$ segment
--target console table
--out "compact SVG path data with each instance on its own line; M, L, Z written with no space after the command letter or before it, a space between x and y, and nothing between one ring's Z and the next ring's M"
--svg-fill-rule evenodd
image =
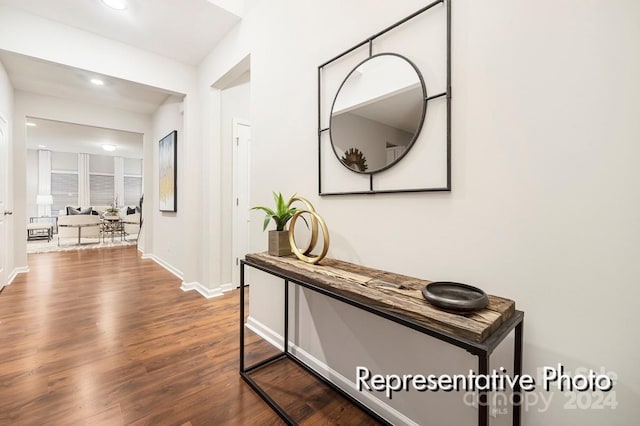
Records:
M289 284L298 285L387 319L466 350L478 358L478 374L489 375L489 359L496 347L515 329L513 376L522 373L522 350L524 313L515 309L515 301L489 295L489 305L484 309L474 313L462 315L446 312L428 303L421 294L421 290L429 281L326 258L318 266L303 262L292 256L276 257L263 253L247 254L240 264L240 375L288 425L297 425L296 421L251 378L251 373L283 358L292 360L384 424L389 424L387 421L310 368L289 351L288 316ZM282 352L249 366L244 362L245 270L247 266L283 279L284 283L284 347ZM486 392L479 392L478 425L485 426L489 425L489 411ZM517 386L514 390L513 425L521 425L520 390Z

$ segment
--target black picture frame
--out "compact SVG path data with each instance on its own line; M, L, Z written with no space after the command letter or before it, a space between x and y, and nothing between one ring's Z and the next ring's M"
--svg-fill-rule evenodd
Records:
M174 130L159 141L159 153L158 157L159 177L159 187L158 191L159 197L159 210L162 212L177 212L177 130Z

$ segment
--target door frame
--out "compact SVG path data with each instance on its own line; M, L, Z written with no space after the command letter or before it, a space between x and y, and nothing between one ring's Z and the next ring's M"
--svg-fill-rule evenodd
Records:
M0 115L0 128L3 129L2 136L0 136L0 170L5 174L2 183L3 199L4 205L0 207L0 213L4 228L4 241L0 241L4 248L2 263L0 266L0 291L8 284L9 276L8 266L9 252L9 248L13 246L9 238L9 216L5 215L4 212L10 210L8 201L9 193L9 181L10 177L9 170L9 162L8 157L9 151L8 147L9 141L9 123L1 113Z
M239 252L238 213L241 208L250 209L250 185L247 190L247 203L242 205L238 205L239 195L238 173L241 169L239 165L244 164L248 173L250 173L250 156L251 149L250 138L246 151L246 158L239 158L238 143L239 134L238 130L239 126L246 126L251 128L250 121L234 117L232 123L232 182L232 206L233 210L232 219L232 235L231 239L232 245L231 268L232 272L231 277L232 284L234 288L239 287L240 280L239 267L240 256L243 255ZM249 238L249 232L246 237Z

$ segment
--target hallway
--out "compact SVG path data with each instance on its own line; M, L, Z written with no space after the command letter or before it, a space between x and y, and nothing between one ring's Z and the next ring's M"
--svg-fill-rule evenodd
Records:
M0 424L95 424L118 425L127 424L256 425L281 424L280 420L241 379L238 373L238 292L233 291L221 297L208 300L193 292L181 292L180 280L150 260L142 260L135 247L30 255L31 272L21 275L0 294ZM293 365L274 366L274 374L261 373L263 378L290 395L290 405L304 424L323 424L339 422L341 416L348 416L348 424L372 424L370 419L322 385L301 376L293 381L300 389L277 385L279 380L296 375ZM251 356L263 357L274 348L253 336L249 336ZM314 405L299 402L300 393L309 395Z

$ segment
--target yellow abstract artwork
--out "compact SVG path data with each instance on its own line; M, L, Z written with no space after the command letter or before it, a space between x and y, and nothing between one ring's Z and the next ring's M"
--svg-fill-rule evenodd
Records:
M159 207L160 211L177 212L177 194L176 189L177 169L176 165L177 149L177 131L174 131L159 141Z

